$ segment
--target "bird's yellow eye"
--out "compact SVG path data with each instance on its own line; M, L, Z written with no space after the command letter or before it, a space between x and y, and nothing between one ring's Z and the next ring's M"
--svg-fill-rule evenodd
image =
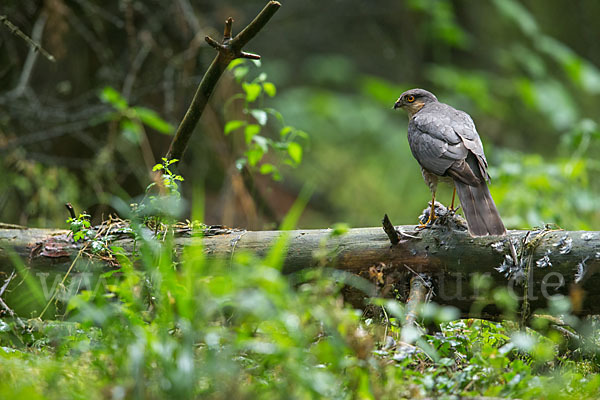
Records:
M410 103L414 102L415 100L415 96L411 95L407 97L407 101Z

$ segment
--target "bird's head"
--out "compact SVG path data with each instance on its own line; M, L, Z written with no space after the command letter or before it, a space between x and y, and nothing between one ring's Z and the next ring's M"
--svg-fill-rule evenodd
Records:
M406 110L411 118L416 113L425 105L429 103L437 102L438 101L435 95L423 89L415 88L416 89L411 89L403 93L398 99L394 105L394 109L402 108Z

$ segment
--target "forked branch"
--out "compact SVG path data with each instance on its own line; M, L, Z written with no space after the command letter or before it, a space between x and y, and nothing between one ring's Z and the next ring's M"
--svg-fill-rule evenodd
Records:
M281 5L278 1L270 1L250 24L243 29L239 34L232 38L232 32L233 18L228 18L225 22L223 39L220 43L209 36L205 37L206 42L218 51L216 56L206 72L182 121L172 141L167 155L167 159L181 159L187 147L190 138L197 124L220 77L231 61L237 58L260 59L260 55L244 52L243 47L265 26Z

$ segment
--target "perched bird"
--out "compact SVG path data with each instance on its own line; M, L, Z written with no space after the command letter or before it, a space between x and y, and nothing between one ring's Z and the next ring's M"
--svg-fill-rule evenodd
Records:
M394 109L401 108L407 111L409 116L408 131L408 141L413 155L421 166L424 179L432 193L431 209L428 223L435 219L434 208L438 177L447 177L452 179L455 185L451 208L454 209L454 197L457 191L471 236L500 235L506 234L506 230L492 198L486 183L489 179L486 160L481 142L473 121L469 115L437 100L436 96L424 89L412 89L403 93L395 103Z

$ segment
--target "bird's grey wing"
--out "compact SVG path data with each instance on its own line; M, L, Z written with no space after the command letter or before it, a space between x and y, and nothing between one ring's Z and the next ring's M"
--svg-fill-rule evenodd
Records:
M414 118L410 121L408 129L408 138L412 153L422 167L429 171L438 175L445 175L447 170L456 162L463 160L467 157L468 151L458 136L454 133L450 127L432 113L426 113Z
M409 136L415 157L424 168L439 175L449 175L468 185L478 185L481 181L481 177L487 177L485 170L486 164L480 165L479 157L469 147L476 148L478 137L476 131L468 129L468 123L456 115L457 110L442 104L429 110L425 110L415 115L409 126ZM465 131L467 138L463 138L457 131ZM468 157L470 153L474 153L472 157ZM482 152L482 146L478 145ZM415 137L412 141L411 136Z
M421 131L426 133L436 139L441 140L449 144L458 144L462 141L460 136L454 129L455 121L456 119L453 115L452 111L457 111L444 104L438 103L423 109L413 117L411 122Z
M480 171L485 180L489 180L489 176L487 170L488 165L485 156L482 144L474 123L471 117L466 113L462 111L454 109L448 106L451 110L453 124L452 127L455 132L462 140L466 148L476 156Z

